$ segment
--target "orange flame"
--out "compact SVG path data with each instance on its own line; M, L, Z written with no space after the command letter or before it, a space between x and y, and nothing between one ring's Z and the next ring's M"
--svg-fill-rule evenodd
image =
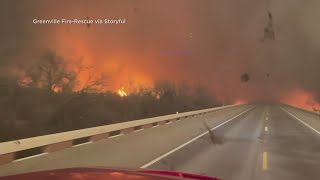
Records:
M117 90L117 94L121 97L124 97L129 95L125 92L124 87L121 87L121 88Z
M287 94L283 99L282 97L282 101L290 105L295 106L309 110L313 111L317 111L320 110L320 102L317 102L317 101L313 94L307 92L303 90L300 90L296 89Z
M237 99L232 103L235 105L244 104L248 103L246 100L242 99Z

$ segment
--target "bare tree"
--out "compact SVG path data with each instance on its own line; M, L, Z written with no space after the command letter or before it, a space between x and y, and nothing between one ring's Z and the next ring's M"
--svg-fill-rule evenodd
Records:
M213 104L212 97L211 93L209 92L208 88L200 84L199 84L194 87L194 103L196 108L197 106L197 109L200 109L209 107Z
M49 92L53 95L59 93L59 96L52 96L55 100L54 104L55 108L53 111L51 122L55 123L59 127L65 127L74 128L74 121L79 121L74 117L80 117L87 112L76 110L79 109L87 109L88 104L94 104L99 99L96 93L100 93L106 85L107 76L103 74L99 74L92 66L86 66L80 61L76 64L71 65L62 57L53 52L47 52L37 61L26 70L26 75L30 80L29 84L27 84L27 87L33 87L39 89L43 89ZM89 75L83 80L83 74Z
M154 92L157 98L159 98L161 100L166 100L173 101L174 99L177 95L175 84L171 82L167 81L159 81L155 83L154 88Z
M76 66L75 70L76 74L79 74L84 73L88 75L79 86L77 91L82 93L85 92L100 92L104 90L104 89L107 85L107 81L109 78L106 73L98 73L93 66L86 66L82 60L79 60L79 62Z
M191 88L188 82L186 81L182 81L182 82L178 84L176 88L177 90L177 94L180 96L186 96L190 95Z
M30 86L45 89L49 91L50 92L56 92L57 90L68 89L73 89L75 84L76 78L76 76L74 72L70 71L67 70L67 66L65 61L64 59L53 52L47 52L35 63L26 71L26 75L31 79Z
M81 60L75 65L71 68L67 68L67 64L65 59L53 52L47 52L35 63L27 69L26 74L31 80L28 85L34 87L48 90L50 92L55 92L70 93L75 91L80 92L97 92L102 91L106 84L107 76L104 74L98 74L92 66L85 66ZM79 74L83 73L88 74L88 77L80 84Z

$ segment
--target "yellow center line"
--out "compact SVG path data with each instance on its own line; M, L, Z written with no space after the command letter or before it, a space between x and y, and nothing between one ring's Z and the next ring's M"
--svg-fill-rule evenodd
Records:
M264 170L264 171L268 169L268 164L267 160L268 162L267 156L267 152L263 152L262 163L262 170Z

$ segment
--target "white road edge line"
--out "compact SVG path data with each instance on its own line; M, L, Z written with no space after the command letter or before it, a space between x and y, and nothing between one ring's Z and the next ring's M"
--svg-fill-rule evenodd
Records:
M90 141L87 142L75 145L72 146L75 147L76 147L88 144L93 143Z
M207 132L205 132L201 134L190 140L179 146L164 154L155 159L140 167L141 168L146 168L162 159L175 152L189 144L205 135L209 133ZM222 123L218 125L211 129L212 130L213 130L233 120L243 114L254 108L254 107L251 108L237 115Z
M312 127L308 124L306 123L302 120L291 113L281 107L280 106L281 109L293 117L297 120L299 121L308 127L312 130L319 134L320 134L320 132Z
M42 156L47 154L49 153L42 153L40 154L39 154L27 157L14 160L13 162L17 162L29 159L36 157Z
M117 134L119 135L110 136L109 139L118 137L124 135L122 134Z
M265 131L267 132L268 131L268 127L266 125L265 127Z

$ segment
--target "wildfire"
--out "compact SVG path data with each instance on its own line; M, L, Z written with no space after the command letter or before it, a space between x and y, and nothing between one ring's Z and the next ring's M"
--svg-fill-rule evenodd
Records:
M316 99L313 94L306 92L302 90L293 90L292 92L288 93L288 95L281 100L286 103L291 105L300 107L308 110L315 111L319 111L320 107L320 104Z
M61 92L62 91L62 87L60 86L55 86L55 88L54 86L52 90L56 93Z
M125 87L121 87L121 88L117 90L117 94L121 97L124 97L128 95L125 91L124 88Z
M238 100L235 100L233 104L236 105L242 104L246 104L247 102L245 100L241 99L236 99Z

